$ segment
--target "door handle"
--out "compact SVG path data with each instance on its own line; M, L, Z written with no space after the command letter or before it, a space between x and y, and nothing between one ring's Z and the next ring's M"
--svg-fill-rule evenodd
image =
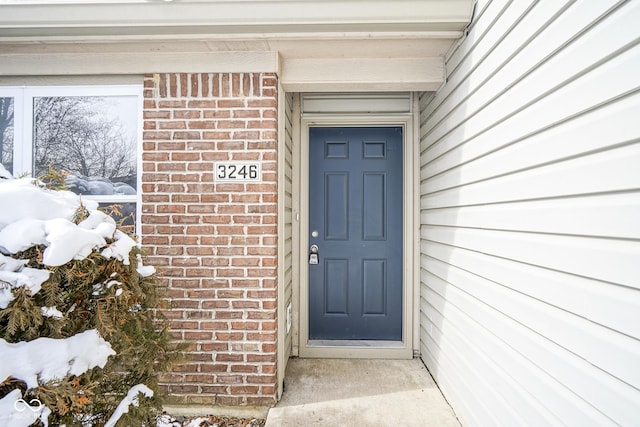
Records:
M309 259L309 264L312 265L317 265L319 262L319 258L318 251L319 249L317 245L313 244L310 248Z

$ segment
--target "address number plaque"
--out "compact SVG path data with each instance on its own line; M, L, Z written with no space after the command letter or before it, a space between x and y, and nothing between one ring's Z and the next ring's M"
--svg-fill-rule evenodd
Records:
M220 182L257 182L261 181L261 162L231 162L216 162L214 165L214 171L215 181Z

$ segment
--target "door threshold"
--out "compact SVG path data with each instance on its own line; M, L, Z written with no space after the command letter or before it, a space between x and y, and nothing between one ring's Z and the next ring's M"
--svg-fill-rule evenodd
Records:
M379 348L404 348L404 343L400 341L365 340L310 340L308 343L308 347L346 347Z
M309 340L306 346L301 347L299 356L305 358L345 358L368 359L409 359L413 358L413 350L407 347L405 342L399 341L361 340Z

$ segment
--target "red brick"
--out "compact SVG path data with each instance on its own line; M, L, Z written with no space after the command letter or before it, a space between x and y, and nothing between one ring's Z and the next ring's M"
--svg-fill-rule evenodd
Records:
M229 365L225 364L216 364L212 363L210 364L202 364L200 368L202 372L227 372L229 367Z
M186 122L184 121L160 121L158 124L159 129L186 129Z
M219 321L204 321L200 323L200 325L201 329L216 330L216 331L221 330L225 330L229 327L227 322ZM205 302L204 304L203 302L203 308L205 308Z
M160 150L174 151L175 150L184 151L186 146L184 142L182 141L171 141L169 142L158 142L157 145L157 149Z
M248 376L247 377L247 383L254 384L274 384L275 382L275 375L250 375Z
M232 110L232 116L235 118L260 118L261 116L261 111L257 109L249 110L251 109L238 109L236 110Z
M216 395L216 404L218 404L222 406L240 406L244 404L246 404L246 400L239 396L220 395Z
M178 288L195 288L199 287L200 282L196 279L174 279L172 282L172 287L173 289Z
M171 117L171 112L167 110L155 111L149 110L145 110L143 114L143 118L146 119L170 119Z
M173 139L184 140L200 140L201 138L201 133L196 131L177 131L172 133L172 137Z
M198 109L209 108L213 109L218 108L217 101L215 100L193 100L188 102L187 107L191 109ZM222 108L224 107L219 107Z
M213 395L222 394L228 394L229 386L223 385L202 385L200 388L202 393L207 394L215 394ZM214 400L210 403L208 402L206 403L202 402L207 406L215 404L216 396L210 398Z
M203 113L203 117L209 119L223 119L230 118L232 114L230 110L226 110L217 109L213 110L204 110Z
M231 405L252 404L269 405L275 403L276 379L277 237L277 102L276 98L277 76L273 73L173 74L145 75L142 195L142 244L150 255L150 263L163 267L163 282L171 308L164 311L171 320L171 333L179 339L188 342L187 359L192 362L179 365L161 378L161 387L169 392L171 400L182 404ZM222 160L263 161L262 183L216 183L213 176L213 162Z
M197 119L201 118L202 114L200 110L173 110L173 118L176 119Z
M201 217L201 219L202 223L207 224L229 224L231 221L231 216L221 215L206 215Z
M198 161L201 159L200 153L194 152L175 152L171 153L171 161L185 162Z
M146 140L167 140L171 138L171 133L166 131L147 131L143 132L143 138Z
M254 330L258 330L260 326L260 322L232 322L231 327L232 325L232 330L240 330L245 331Z
M230 264L230 260L228 258L224 258L217 256L213 257L203 257L202 260L202 265L204 266L219 267L223 266L227 266Z
M254 288L260 285L259 281L256 279L232 279L232 288ZM263 292L258 294L254 294L250 290L247 294L247 298L262 298L267 292ZM270 296L272 293L267 294Z
M224 299L229 298L240 298L244 297L244 291L240 290L229 290L219 289L216 294L218 298Z
M164 109L185 108L186 108L186 101L173 100L167 101L169 100L161 100L157 102L158 108Z
M232 99L228 99L224 100L220 100L218 103L218 108L222 109L245 108L245 101L240 99L236 100Z
M188 128L191 129L215 129L216 127L216 122L212 121L206 121L202 120L204 121L189 121L188 124Z
M180 385L169 385L169 391L172 393L178 393L182 394L189 393L197 393L198 391L198 386L194 385L187 385L184 384Z
M215 359L218 362L237 362L244 361L244 356L243 354L231 353L220 353L216 354Z
M256 258L233 258L231 264L233 266L256 266L260 265L260 260Z
M215 335L216 339L222 341L238 341L243 339L245 335L241 332L216 332Z
M251 130L246 130L242 129L244 130L237 130L233 131L232 138L234 140L259 140L260 138L260 133L259 131Z
M263 390L263 395L255 397L256 396L248 396L246 401L246 405L251 406L258 406L256 407L268 406L266 407L272 406L276 403L275 392L270 393L274 396L268 397L270 396L264 396L265 392Z
M241 386L231 386L231 393L235 395L246 394L254 395L258 393L259 387L257 386L243 385Z

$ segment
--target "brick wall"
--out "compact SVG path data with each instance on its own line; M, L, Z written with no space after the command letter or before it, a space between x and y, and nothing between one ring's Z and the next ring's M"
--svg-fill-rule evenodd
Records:
M161 382L168 392L170 404L266 406L276 402L276 325L277 179L276 169L277 95L275 74L246 73L220 74L155 74L145 76L142 195L142 243L150 257L150 261L164 276L171 307L167 312L174 337L189 343L187 359L172 372L161 376ZM262 183L214 183L213 163L219 160L260 160L262 164Z

